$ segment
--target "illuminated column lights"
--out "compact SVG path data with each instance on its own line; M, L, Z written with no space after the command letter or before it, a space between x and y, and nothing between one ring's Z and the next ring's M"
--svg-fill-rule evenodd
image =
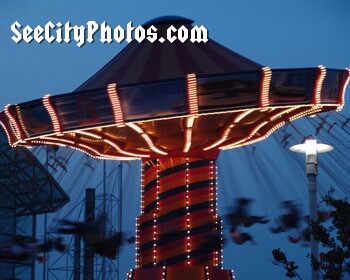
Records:
M208 266L206 266L205 269L205 280L210 280L210 276L208 268Z
M135 253L136 261L136 268L137 270L140 266L140 229L139 231L140 224L138 216L136 219L136 232L135 241L136 249Z
M162 280L166 280L166 268L164 265L162 268Z
M157 266L157 241L158 237L157 220L159 213L160 213L159 198L160 191L159 180L160 166L159 159L157 159L156 165L157 171L156 190L156 213L153 214L154 219L153 220L153 262L154 266Z
M191 220L189 208L189 162L187 157L186 160L186 211L187 209L186 215L186 219L187 235L186 239L187 259L187 265L190 266L191 264L191 259L190 261L191 255L191 230L190 232L191 224Z
M212 162L213 165L215 170L215 195L216 213L216 220L217 224L219 220L220 225L220 236L221 242L220 253L220 264L222 270L223 268L223 227L221 218L218 215L218 204L217 200L218 196L218 189L217 185L218 179L218 175L217 166Z
M139 268L140 266L140 219L138 216L136 219L136 239L135 237L136 250L135 254L136 258L136 268ZM145 169L142 163L141 164L141 172L140 191L140 199L141 203L140 210L140 215L143 215L144 213L144 175Z
M131 268L130 270L127 274L127 280L132 280L133 278L133 272Z
M140 214L143 215L144 213L144 190L145 186L144 175L145 169L142 165L142 162L141 164L141 179L140 186L141 184L140 197L141 205L140 210Z
M210 169L209 173L210 179L209 196L209 206L210 212L212 212L213 216L213 218L215 214L214 211L214 205L213 188L214 183L213 178L214 178L213 171L213 165L211 160L210 162ZM217 265L216 262L216 252L213 252L214 256L213 260L214 260L213 266L215 267ZM213 219L213 223L215 224L215 218L214 217Z
M216 183L214 175L214 172L216 172L215 165L213 161L210 161L210 165L209 163L210 169L210 181L209 196L210 206L210 210L213 214L213 223L215 226L214 230L217 230L218 226L217 203L215 206L214 203L216 203L216 194L214 194L214 187ZM218 250L213 252L214 256L214 262L213 266L215 267L219 266L219 254Z

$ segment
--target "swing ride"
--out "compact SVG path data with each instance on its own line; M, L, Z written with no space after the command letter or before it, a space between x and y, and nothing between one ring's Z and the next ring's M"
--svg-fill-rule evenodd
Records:
M299 69L271 69L260 65L224 47L212 40L206 43L132 42L104 67L72 93L50 96L16 105L8 105L0 115L0 122L6 132L10 145L29 147L41 145L54 145L75 148L95 158L115 160L142 160L141 205L141 214L137 220L136 241L136 268L128 274L128 279L233 279L232 272L222 268L222 222L217 213L217 183L215 162L220 151L250 145L265 139L278 129L299 118L342 108L347 84L349 80L349 70L327 69L323 66ZM181 17L161 17L143 25L154 25L162 36L170 25L191 27L192 21Z

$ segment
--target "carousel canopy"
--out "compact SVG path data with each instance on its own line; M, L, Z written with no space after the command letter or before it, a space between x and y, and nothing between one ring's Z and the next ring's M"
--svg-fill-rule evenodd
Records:
M126 84L131 84L149 82L172 79L182 78L191 73L195 73L198 75L205 75L226 73L248 71L260 70L262 66L230 50L211 39L206 43L192 43L189 39L183 43L177 40L172 43L166 41L163 43L156 41L152 43L145 39L141 44L134 40L99 71L79 87L77 91L89 90L104 87L111 83ZM151 20L142 26L146 29L153 24L157 29L158 37L166 37L167 30L172 24L176 29L183 25L189 30L191 30L193 21L182 17L172 16L166 16Z
M346 86L349 80L349 70L326 69L322 66L299 69L269 69L239 55L210 39L207 43L156 42L152 43L145 40L141 43L134 41L127 46L105 66L75 91L67 94L51 96L17 105L8 105L0 115L0 120L12 145L30 146L46 144L53 145L70 146L87 153L94 157L121 160L170 156L215 157L220 149L228 149L250 144L264 139L278 128L295 119L325 111L340 109L343 105ZM147 23L145 27L152 24L157 28L159 34L163 34L170 25L177 27L184 25L190 28L192 21L181 17L163 17Z

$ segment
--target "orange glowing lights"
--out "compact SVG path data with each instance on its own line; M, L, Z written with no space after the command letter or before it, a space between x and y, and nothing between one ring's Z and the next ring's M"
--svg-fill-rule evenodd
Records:
M272 74L271 70L269 67L265 67L263 68L262 69L262 77L260 91L260 97L259 104L260 108L264 108L268 106L269 104L269 93L270 85Z
M199 111L198 106L197 86L197 82L196 75L194 74L188 74L187 77L187 91L188 105L188 109L190 114L198 114Z
M117 84L115 83L111 84L110 83L107 87L107 93L110 100L113 112L115 122L117 126L121 127L125 126L124 122L124 118L122 110L121 103L120 103L117 91Z
M57 114L51 102L51 96L49 95L45 95L43 98L43 104L49 115L51 119L54 129L54 131L58 133L62 133L62 130L60 122Z

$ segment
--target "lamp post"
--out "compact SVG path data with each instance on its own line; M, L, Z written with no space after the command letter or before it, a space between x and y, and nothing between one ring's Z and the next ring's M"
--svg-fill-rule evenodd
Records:
M291 151L299 153L305 153L306 157L306 174L308 183L309 201L310 223L317 222L318 218L317 209L317 182L316 178L318 173L317 163L317 159L318 153L324 153L333 150L333 147L329 145L317 143L316 139L307 139L304 143L292 146L290 148ZM311 256L317 261L319 261L318 252L318 243L311 233ZM319 280L319 271L312 269L312 280Z

